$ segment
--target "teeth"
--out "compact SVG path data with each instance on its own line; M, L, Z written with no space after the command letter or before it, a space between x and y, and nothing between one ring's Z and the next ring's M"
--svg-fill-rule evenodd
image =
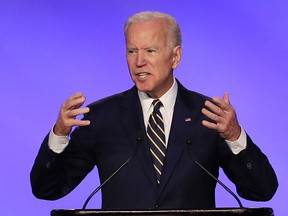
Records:
M144 78L149 74L145 72L144 73L140 73L136 75L140 77L140 78Z

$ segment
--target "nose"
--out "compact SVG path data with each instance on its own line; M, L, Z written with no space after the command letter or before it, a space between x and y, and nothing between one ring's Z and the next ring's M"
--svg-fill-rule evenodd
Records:
M137 67L141 67L145 65L146 64L146 60L145 55L143 52L138 52L137 54L136 61L136 65Z

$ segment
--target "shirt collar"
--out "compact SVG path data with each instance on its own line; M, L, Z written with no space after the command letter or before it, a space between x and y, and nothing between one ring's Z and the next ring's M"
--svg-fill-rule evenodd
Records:
M173 111L176 99L178 88L178 87L175 77L172 85L170 89L161 97L158 99L161 101L166 112L169 114ZM152 108L151 105L154 99L149 97L145 92L142 92L138 90L138 94L142 107L143 113L144 115L149 113L152 112Z

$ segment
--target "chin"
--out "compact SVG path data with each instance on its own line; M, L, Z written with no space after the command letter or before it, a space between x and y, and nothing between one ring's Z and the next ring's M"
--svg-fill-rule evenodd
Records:
M148 86L146 82L142 82L136 81L135 84L138 90L145 92L150 90L149 84Z
M146 88L144 88L138 87L136 84L137 89L142 92L144 92L148 94L149 92L150 91Z

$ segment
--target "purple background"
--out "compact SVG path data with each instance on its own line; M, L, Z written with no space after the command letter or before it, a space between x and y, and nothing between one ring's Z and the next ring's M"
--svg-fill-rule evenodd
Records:
M0 93L1 103L0 110L1 116L0 157L1 175L0 179L1 215L49 215L51 209L81 208L86 198L99 183L96 169L71 193L63 199L55 201L43 201L32 197L29 179L29 173L41 142L52 126L57 116L60 105L70 95L81 90L87 97L87 104L104 97L130 88L132 84L127 70L123 30L123 24L128 17L137 12L147 10L157 10L172 14L179 22L183 35L183 60L175 74L186 87L210 96L221 96L228 90L233 105L236 109L240 123L269 158L278 176L280 185L275 197L269 202L252 202L241 199L245 207L273 207L276 216L288 215L287 199L288 195L287 174L287 108L288 24L288 1L246 0L189 0L185 1L151 0L142 1L130 0L48 0L0 0ZM217 186L217 207L237 207L236 201L221 188ZM101 208L100 192L89 203L88 208ZM234 187L221 172L220 177L234 192Z

